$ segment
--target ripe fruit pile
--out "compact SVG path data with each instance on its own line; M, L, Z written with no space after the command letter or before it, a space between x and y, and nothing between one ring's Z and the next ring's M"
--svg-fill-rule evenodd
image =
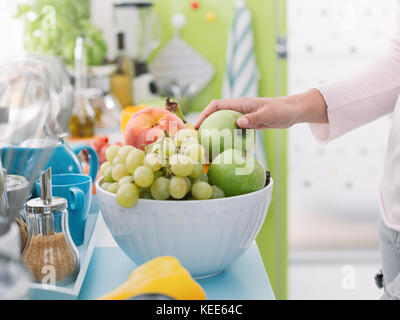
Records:
M106 150L106 160L100 168L100 172L103 177L101 188L116 195L117 202L121 207L128 208L134 206L139 198L162 200L170 199L175 200L205 200L225 197L223 190L208 183L208 176L204 173L203 166L205 162L205 150L199 143L197 131L192 129L181 129L172 137L165 135L146 147L144 151L129 145L122 146L112 145Z

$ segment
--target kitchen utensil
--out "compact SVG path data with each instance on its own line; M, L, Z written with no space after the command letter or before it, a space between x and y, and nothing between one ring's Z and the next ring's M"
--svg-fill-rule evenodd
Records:
M0 235L7 233L16 216L17 212L14 207L9 207L5 189L4 174L1 167L5 168L9 174L14 174L23 176L28 180L30 189L33 185L35 179L48 161L57 142L55 138L57 132L54 127L45 125L53 121L57 121L51 110L55 107L57 92L47 76L43 61L31 56L22 56L3 61L0 65L0 112L3 116L0 122L0 147L2 163L0 166ZM14 150L29 139L48 136L33 148L29 147L24 154L17 154ZM4 153L5 146L12 151Z
M134 98L136 103L154 98L158 91L154 78L148 67L147 63L151 53L155 49L160 45L161 39L161 25L158 17L153 10L153 1L145 0L138 0L134 1L123 1L114 4L114 23L117 29L125 34L127 39L127 54L133 59L134 63L135 77L133 83Z
M176 257L189 272L196 278L208 277L220 273L227 268L243 254L255 239L264 222L272 195L273 183L272 178L266 187L258 191L240 196L212 200L190 201L166 201L139 199L134 207L127 209L120 207L116 201L116 195L103 190L100 186L103 180L99 179L96 184L97 195L104 220L115 240L123 251L135 264L139 265L155 257L169 255Z
M39 124L34 128L39 132L45 129L47 135L54 136L65 133L68 127L69 119L71 115L73 98L73 88L66 70L60 58L51 56L43 55L30 54L25 56L13 58L4 62L2 68L1 72L4 76L3 80L7 87L13 98L11 102L15 105L23 103L25 108L31 107L30 113L34 114L34 107L41 103L51 104L51 108L43 106L48 109L47 113L43 113L42 116L48 116L43 126ZM8 103L7 100L11 95L2 95L3 101L1 107L5 108ZM30 119L26 114L23 118ZM19 94L24 91L24 96ZM26 140L19 138L20 141ZM25 89L22 87L25 83ZM23 119L16 119L20 121ZM30 128L29 126L24 128Z
M81 174L85 173L78 158L78 154L83 150L88 152L90 164L89 176L95 181L99 165L98 158L96 151L90 146L81 144L70 146L61 139L57 146L53 146L49 149L44 147L46 141L38 140L30 140L29 143L24 143L17 146L5 146L0 150L1 160L5 164L8 173L20 175L36 180L39 176L41 170L51 167L53 174L74 173ZM42 166L38 169L32 169L40 162ZM43 163L42 158L46 158L47 163ZM33 172L37 172L36 176L31 175ZM32 192L33 196L37 196L35 192Z
M0 150L1 161L7 169L7 173L26 177L29 182L29 187L31 189L26 191L30 194L34 181L45 167L53 153L56 147L52 145L48 148L44 147L34 147L36 146L29 147L21 145L9 145L3 146Z
M16 217L17 224L18 224L21 243L19 250L16 250L15 255L17 258L25 247L27 238L27 231L25 209L25 203L30 196L29 183L25 177L16 175L6 175L5 183L7 191L7 195L9 202L10 212L17 212Z
M19 168L26 180L21 182L15 194L10 182L6 183L3 168L3 160L5 169L9 169L10 164L14 165L10 159L15 153L9 151L7 156L0 159L0 248L1 256L0 297L12 299L24 297L29 283L26 271L20 260L20 241L19 228L14 222L23 201L29 195L34 179L48 161L57 142L54 138L57 134L59 129L56 108L61 108L62 104L54 85L46 75L45 63L36 58L28 56L21 56L6 60L0 63L0 150L6 145L16 147L29 139L46 137L37 149L38 153L29 151L21 157L26 160ZM10 190L9 198L7 194L7 183Z
M73 240L76 246L80 246L84 241L84 232L90 205L92 198L92 180L89 176L80 174L57 174L52 176L52 191L53 195L59 197L67 199L68 203L68 213L69 229ZM40 183L39 179L36 183L36 189L39 194L40 191Z
M154 77L159 88L168 88L171 81L176 82L180 88L187 88L191 87L190 97L194 97L209 83L215 74L215 70L211 63L197 52L180 37L180 30L186 25L186 19L184 15L180 14L175 14L172 19L172 24L175 29L175 34L169 43L163 48L150 65L150 70Z
M48 132L48 134L56 136L65 134L68 130L68 127L72 111L73 104L74 90L64 63L60 57L45 55L30 55L31 58L41 62L40 67L45 77L45 81L51 84L54 89L54 93L51 94L52 104L51 113L48 120L45 125L45 128Z
M35 281L44 284L54 285L57 283L68 283L74 280L79 271L79 257L77 249L72 240L69 229L68 213L67 208L68 204L66 199L52 196L52 183L51 170L49 167L42 175L40 181L40 198L36 198L29 201L26 206L28 231L28 237L27 244L23 252L23 260L30 270Z
M79 153L84 150L88 153L89 157L90 164L89 175L94 182L97 176L98 168L99 165L98 156L95 150L91 147L87 145L81 144L74 145L70 146L65 142L61 140L61 144L56 147L52 156L49 162L46 167L51 167L53 174L59 174L70 173L83 174L84 172L81 163L78 158Z
M133 59L137 67L135 68L138 75L147 72L146 68L142 71L140 67L145 67L149 57L153 50L159 46L161 41L161 26L159 18L153 9L154 1L150 0L133 0L129 1L120 1L114 4L114 25L119 31L123 31L127 39L127 52Z
M20 210L23 206L23 205L30 196L28 188L29 188L29 182L25 177L16 175L6 175L5 184L6 184L7 194L9 202L9 206L11 210Z

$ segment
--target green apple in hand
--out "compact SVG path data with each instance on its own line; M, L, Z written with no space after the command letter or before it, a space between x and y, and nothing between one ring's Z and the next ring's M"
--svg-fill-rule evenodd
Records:
M232 149L236 149L244 151L248 153L253 150L255 142L255 129L241 129L237 124L237 119L243 115L241 113L231 110L220 110L212 114L204 120L199 129L199 140L205 149L210 160L214 159L219 154L225 150Z
M241 151L234 149L230 149L224 151L215 158L210 166L208 173L209 182L211 185L215 185L223 190L226 196L235 196L245 194L259 190L265 186L266 180L266 174L265 170L258 160L250 156L244 158Z

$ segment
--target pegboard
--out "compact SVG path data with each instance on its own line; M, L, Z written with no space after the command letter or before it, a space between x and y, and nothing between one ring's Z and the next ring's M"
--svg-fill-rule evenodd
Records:
M379 214L378 189L383 169L384 157L390 125L390 116L387 116L349 133L325 146L319 145L312 136L308 125L295 126L289 130L288 185L288 207L290 215L312 214L316 213L350 219L375 219ZM288 42L289 46L288 77L289 93L297 93L319 85L344 78L362 69L384 52L395 29L396 17L400 8L396 0L288 0Z

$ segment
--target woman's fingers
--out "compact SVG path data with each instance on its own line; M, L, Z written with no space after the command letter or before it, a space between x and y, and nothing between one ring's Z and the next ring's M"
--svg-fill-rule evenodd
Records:
M243 102L245 98L240 98L238 99L231 99L213 100L202 112L199 119L198 120L195 125L195 129L198 129L203 121L209 116L213 113L219 110L232 110L240 112L244 113L243 112Z
M195 126L197 130L204 120L213 113L220 110L233 110L243 114L237 121L238 127L245 129L255 128L256 129L279 128L287 128L299 121L296 118L295 109L292 102L286 98L244 98L232 99L214 100L205 108Z
M239 118L237 121L238 126L243 129L258 128L263 127L263 110L247 114Z
M200 117L197 121L194 127L197 131L198 130L203 121L209 116L203 113L201 113Z

